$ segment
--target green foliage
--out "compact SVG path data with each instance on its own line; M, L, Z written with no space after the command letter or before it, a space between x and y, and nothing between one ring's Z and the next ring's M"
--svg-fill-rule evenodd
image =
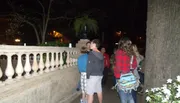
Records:
M85 25L87 29L87 33L93 33L97 34L98 30L98 24L96 20L88 17L86 14L85 16L75 19L74 24L74 29L76 33L77 34L84 31L84 30Z
M52 42L48 42L45 44L39 44L39 46L57 46L64 47L68 47L69 43L62 43L59 41L50 41Z

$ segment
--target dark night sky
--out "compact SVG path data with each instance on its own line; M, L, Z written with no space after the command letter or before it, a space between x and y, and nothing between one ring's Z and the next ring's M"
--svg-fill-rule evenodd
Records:
M62 1L66 4L60 4L57 2L54 4L52 5L56 8L54 9L57 9L56 14L61 14L65 12L66 12L67 8L69 10L73 10L74 8L75 12L80 11L86 11L93 8L97 8L101 10L101 14L102 13L103 11L106 16L104 17L102 17L100 13L98 16L98 12L96 13L95 14L97 19L100 26L100 31L102 32L104 31L106 36L105 37L105 41L107 42L116 40L113 35L115 31L120 30L126 31L128 34L128 36L133 38L137 36L137 35L144 36L145 36L146 24L146 16L147 0L72 0L72 4L66 0L60 0ZM8 7L7 2L6 0L1 0L0 3L0 14L3 15L10 11L11 9Z

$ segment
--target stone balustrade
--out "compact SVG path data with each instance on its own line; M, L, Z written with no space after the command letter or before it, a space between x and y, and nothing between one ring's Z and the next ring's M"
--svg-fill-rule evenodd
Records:
M0 45L0 78L2 77L1 85L2 84L8 84L14 81L19 81L19 79L24 78L31 78L34 76L42 75L44 73L48 73L48 72L66 68L77 64L77 56L79 52L80 51L75 48L59 47L50 47L30 46L14 46L4 45Z
M78 70L73 68L77 68L77 58L79 54L79 49L73 48L63 47L59 47L37 46L18 46L4 45L0 45L0 88L1 86L0 95L0 103L25 103L27 102L23 102L25 99L29 101L28 103L33 103L33 99L34 100L38 103L55 103L55 101L58 103L57 100L63 99L63 96L70 95L73 90L75 87L78 80L79 76ZM50 98L44 98L44 101L40 101L42 97L41 96L43 91L49 92L49 94L47 93L43 95L50 96L52 97ZM16 98L19 98L18 102L15 98L8 98L11 97L12 95L12 97L17 96ZM24 95L19 96L16 94L24 93ZM45 88L47 88L38 93L35 91L39 91ZM37 88L39 84L43 87L41 88ZM37 87L32 87L32 84L37 85ZM24 88L23 91L18 88ZM69 81L68 84L64 82ZM55 83L58 85L51 85ZM66 90L68 86L69 90ZM25 96L25 94L31 96ZM32 96L40 97L36 98ZM29 88L34 88L30 90L29 89ZM22 98L22 102L20 102L20 101ZM46 89L48 88L52 88L50 89ZM54 91L53 93L50 92ZM58 89L59 91L56 90Z

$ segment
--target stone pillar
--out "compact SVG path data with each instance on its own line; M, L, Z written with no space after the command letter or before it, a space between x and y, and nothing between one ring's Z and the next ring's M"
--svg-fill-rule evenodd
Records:
M24 68L25 73L26 72L25 76L26 78L30 78L31 77L30 70L31 72L31 67L29 59L29 55L31 54L27 53L26 56L26 60Z
M22 78L23 69L21 57L22 55L20 52L18 55L18 59L16 69L15 70L17 74L17 77L15 78L20 79Z
M49 69L50 65L49 56L49 52L47 52L46 55L46 60L45 65L46 67L45 72L49 72L50 70Z
M34 57L33 55L33 62L32 69L34 72L33 71L33 76L37 76L38 65L37 60L37 53L33 53Z

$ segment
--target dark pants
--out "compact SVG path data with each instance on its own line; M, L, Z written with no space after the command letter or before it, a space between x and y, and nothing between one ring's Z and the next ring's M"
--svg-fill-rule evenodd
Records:
M102 84L105 85L107 81L108 78L109 68L104 68L103 75Z
M77 85L76 89L78 92L81 88L81 81L79 80Z
M132 95L134 102L135 103L137 103L137 91L132 90Z
M138 72L140 77L140 80L141 84L144 84L144 73L140 72Z
M117 85L116 84L116 79L114 75L113 76L113 86Z

